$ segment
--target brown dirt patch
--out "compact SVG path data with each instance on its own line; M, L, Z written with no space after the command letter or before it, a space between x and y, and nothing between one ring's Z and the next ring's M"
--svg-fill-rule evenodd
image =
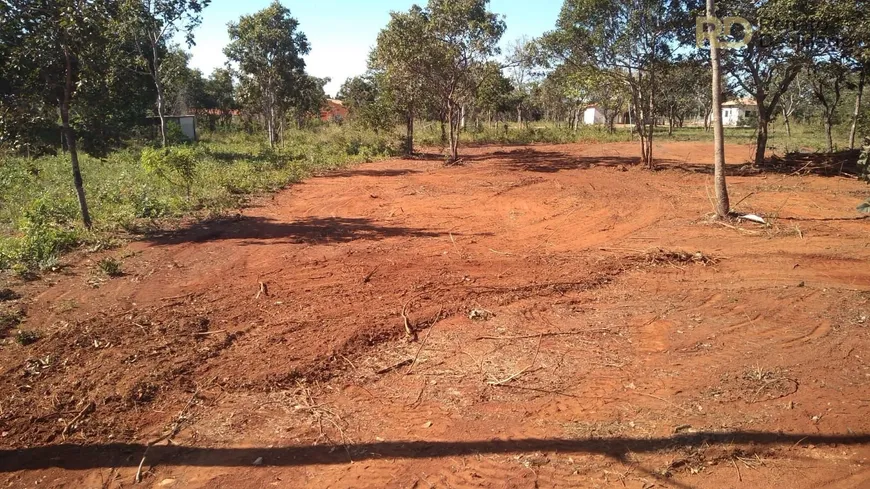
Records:
M129 487L146 445L171 430L179 434L149 449L143 484L155 487L649 487L859 487L870 483L870 407L865 390L870 374L870 277L867 221L851 220L864 185L848 177L780 170L730 177L730 189L740 211L766 215L770 227L738 222L726 227L709 223L709 144L657 143L661 172L633 168L635 144L469 148L463 166L447 168L433 160L395 160L369 164L295 185L234 218L195 223L112 251L74 256L69 267L38 282L5 284L16 293L0 307L24 312L19 327L40 334L35 344L20 346L9 329L0 347L0 440L3 478L11 487ZM125 276L96 282L90 279L100 258L122 257ZM729 162L736 170L751 153L751 147L728 146ZM406 341L403 310L419 341Z

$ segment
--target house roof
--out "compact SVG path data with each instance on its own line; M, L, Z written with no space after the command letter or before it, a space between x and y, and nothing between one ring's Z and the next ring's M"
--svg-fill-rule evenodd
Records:
M757 106L757 102L753 99L749 98L743 98L745 99L740 99L727 102L722 104L723 107L748 106Z

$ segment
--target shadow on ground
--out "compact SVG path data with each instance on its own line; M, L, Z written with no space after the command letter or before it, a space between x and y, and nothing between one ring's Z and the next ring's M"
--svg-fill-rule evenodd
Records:
M344 446L294 446L267 448L219 448L187 447L172 445L151 447L148 451L148 465L185 466L249 466L261 456L265 466L297 466L338 464L371 459L414 459L441 458L454 456L546 452L600 454L623 460L632 454L715 446L752 445L756 450L760 447L792 447L800 444L811 445L835 444L841 446L870 444L870 434L852 435L784 434L771 432L697 433L656 438L622 438L485 440L457 442L441 441L392 441L352 444ZM118 467L137 467L147 445L118 443L102 445L78 445L68 444L6 450L0 450L0 471L7 472L55 467L70 470Z
M357 176L374 177L389 177L402 176L421 173L421 170L403 169L382 169L384 170L367 169L361 168L363 169L346 170L333 172L323 175L325 177L353 177Z
M145 239L156 244L166 245L190 242L207 242L219 240L241 240L248 244L305 243L314 244L341 243L359 240L377 240L395 237L434 237L445 236L449 233L399 226L385 226L365 218L333 217L309 217L286 222L260 217L234 217L209 220L192 224L182 229L151 234Z
M603 167L627 168L639 164L639 157L608 156L580 157L556 151L547 151L530 148L526 148L509 151L498 151L477 155L464 156L462 160L470 162L490 160L495 160L497 166L513 170L546 173L554 173L562 171ZM673 160L656 160L658 165L675 165Z

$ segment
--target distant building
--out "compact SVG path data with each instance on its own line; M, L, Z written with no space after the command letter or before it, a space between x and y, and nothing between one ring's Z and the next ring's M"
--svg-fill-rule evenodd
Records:
M606 124L606 118L603 112L599 110L596 105L589 105L585 110L583 116L583 123L587 125Z
M738 99L740 100L730 101L722 104L722 122L724 126L728 126L735 127L743 125L749 125L750 120L757 119L758 113L757 103L751 99Z
M165 115L164 120L165 124L177 124L185 137L191 141L198 141L198 136L196 128L196 116L192 115ZM153 129L153 133L156 138L160 133L160 117L148 117L147 120Z
M335 99L327 99L326 104L322 110L320 115L322 120L326 122L335 121L339 122L347 119L348 113L348 109L344 106L342 101Z

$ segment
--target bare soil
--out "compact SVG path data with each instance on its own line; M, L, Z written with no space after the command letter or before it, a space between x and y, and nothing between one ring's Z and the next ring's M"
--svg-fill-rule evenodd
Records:
M634 166L635 144L592 144L468 148L461 166L446 167L435 158L384 161L310 179L230 218L190 225L112 250L71 257L69 266L34 283L8 283L0 307L11 318L0 351L0 482L7 487L131 487L147 447L139 487L228 488L240 487L379 488L505 487L850 488L870 486L870 221L857 219L855 207L869 191L866 185L838 172L806 171L806 160L782 161L760 172L744 167L752 148L729 145L730 191L738 210L764 215L770 224L711 221L709 158L713 147L705 143L661 143L654 148L662 169L650 172ZM122 260L123 277L101 276L96 262L107 255ZM24 347L13 340L18 328L40 334L34 343Z

